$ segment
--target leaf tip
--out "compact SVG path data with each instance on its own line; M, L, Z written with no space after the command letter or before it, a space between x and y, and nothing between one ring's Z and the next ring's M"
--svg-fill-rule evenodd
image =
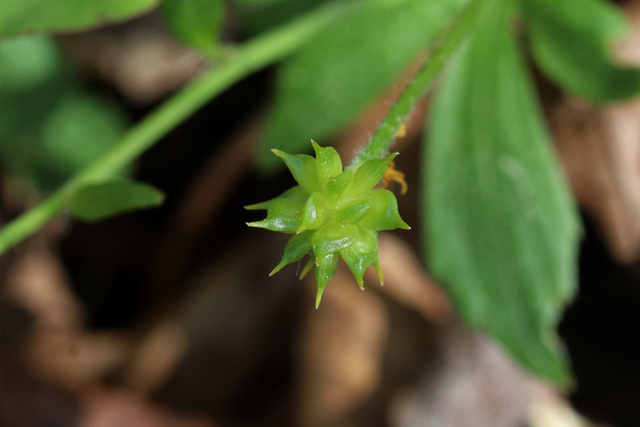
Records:
M281 270L286 264L286 263L281 262L269 273L269 277L273 276L275 274Z
M318 144L315 140L311 139L311 143L314 151L316 155L316 159L320 156L323 149L323 147Z
M352 273L354 273L354 276L358 285L361 290L364 290L364 285L363 274L358 274L358 272L353 272L352 270Z
M323 295L323 289L318 289L318 290L315 303L315 308L318 309Z
M382 271L378 260L376 260L376 261L372 263L376 272L379 282L381 286L384 286L384 279Z
M305 279L304 278L314 266L315 264L313 258L310 258L300 274L299 279L301 280Z

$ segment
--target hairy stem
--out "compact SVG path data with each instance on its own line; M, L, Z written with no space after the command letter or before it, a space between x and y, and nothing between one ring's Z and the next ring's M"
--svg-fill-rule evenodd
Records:
M402 124L409 116L418 102L431 87L438 74L453 54L472 31L480 13L482 0L472 0L461 12L440 34L429 58L393 105L385 118L380 124L372 137L358 156L353 159L348 168L355 169L367 160L386 156Z
M333 2L295 21L248 42L234 52L227 62L208 72L190 84L159 107L142 121L127 132L119 143L93 164L82 171L49 197L5 226L0 231L0 255L36 231L66 208L69 199L78 188L87 183L106 179L135 160L140 155L206 103L226 89L248 75L280 60L298 49L329 24L362 4L362 0L355 0L347 2Z

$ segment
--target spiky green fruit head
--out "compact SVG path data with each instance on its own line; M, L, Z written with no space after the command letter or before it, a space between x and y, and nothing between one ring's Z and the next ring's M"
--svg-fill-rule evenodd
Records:
M298 184L273 200L245 207L250 210L267 209L267 218L247 225L295 235L287 243L282 259L270 274L274 274L288 264L298 261L309 253L310 260L300 276L306 275L314 266L318 288L316 303L317 308L324 290L336 271L339 255L343 258L354 275L359 286L363 288L364 270L372 264L376 270L381 284L383 279L378 262L378 230L411 229L400 217L396 197L391 191L374 188L383 177L390 163L398 153L394 153L385 158L366 161L355 170L343 170L342 162L336 150L331 147L322 147L312 141L317 158L307 155L293 155L277 150L271 150L284 161Z

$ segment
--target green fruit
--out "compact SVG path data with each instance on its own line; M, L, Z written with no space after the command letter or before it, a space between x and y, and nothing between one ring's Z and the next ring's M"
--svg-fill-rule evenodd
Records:
M275 199L245 207L249 209L267 209L267 218L247 225L295 235L288 242L281 261L270 274L275 273L288 264L298 261L309 253L310 259L300 276L303 277L315 265L318 288L316 303L317 308L324 290L336 271L340 254L354 275L359 286L363 288L364 270L372 264L376 270L381 284L383 280L378 261L377 231L410 228L400 217L396 197L392 192L382 189L373 189L384 176L390 163L398 153L394 153L383 159L375 159L365 162L355 171L343 171L342 162L336 150L331 147L322 147L312 141L317 158L306 155L293 155L277 150L271 150L284 161L299 185L287 191Z

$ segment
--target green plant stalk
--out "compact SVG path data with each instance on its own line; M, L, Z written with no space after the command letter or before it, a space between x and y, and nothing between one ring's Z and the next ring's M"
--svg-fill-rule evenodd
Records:
M39 229L66 208L69 199L78 188L90 182L97 182L107 179L129 164L164 136L210 100L246 76L280 60L294 52L329 24L363 4L363 0L355 0L347 2L333 2L299 19L248 42L234 51L229 60L200 77L164 103L142 121L127 132L119 143L97 161L79 173L54 193L37 205L12 221L0 230L0 255Z
M419 101L431 87L435 79L441 70L448 62L452 55L472 31L480 15L482 0L472 0L443 31L439 36L430 56L393 105L384 119L379 125L375 133L359 154L353 159L347 168L355 170L365 161L386 156L395 139L397 134L403 123L409 116Z

